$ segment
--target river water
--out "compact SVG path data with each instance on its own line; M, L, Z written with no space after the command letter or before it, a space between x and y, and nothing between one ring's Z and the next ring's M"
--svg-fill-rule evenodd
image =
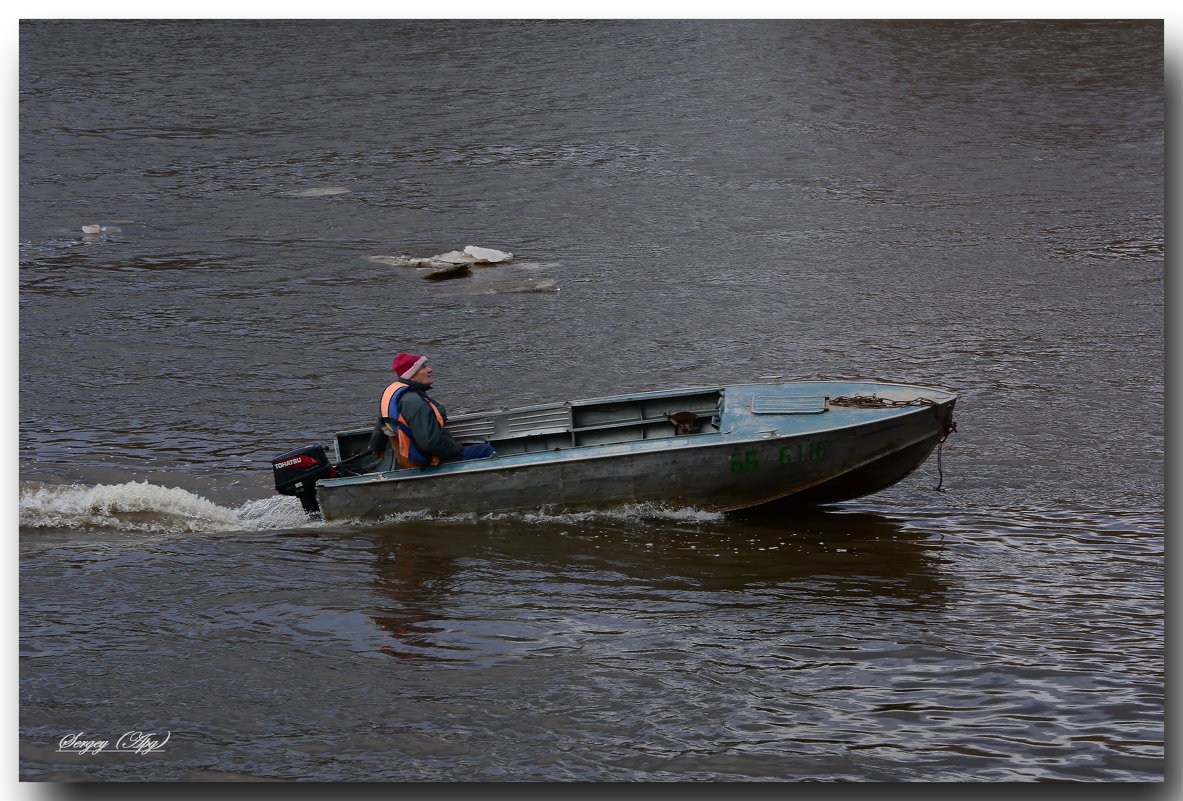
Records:
M1164 75L1160 22L558 21L365 21L39 21L20 24L19 517L20 591L20 776L26 780L591 781L1162 781L1164 765ZM393 355L404 350L432 356L438 397L454 412L650 389L793 378L871 379L939 386L959 392L958 429L935 459L897 487L856 502L796 514L732 519L687 508L629 507L576 515L403 516L380 524L304 522L297 501L272 494L270 458L370 422ZM441 283L372 256L429 256L469 245L512 251L512 262Z

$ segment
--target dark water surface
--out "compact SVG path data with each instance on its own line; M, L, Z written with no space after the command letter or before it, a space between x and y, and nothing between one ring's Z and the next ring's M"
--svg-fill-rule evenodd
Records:
M1164 401L1163 42L1158 22L62 22L20 25L20 776L29 780L1158 781L1163 778ZM379 525L303 523L296 500L272 496L269 458L368 422L398 350L431 354L440 396L452 412L648 389L782 378L862 378L940 386L959 392L958 429L936 460L896 487L862 501L798 514L731 519L687 509L625 507L593 514L394 519ZM511 263L440 284L368 256L428 256L473 244L515 253ZM159 750L113 752L129 730L169 738ZM67 739L111 741L85 755Z

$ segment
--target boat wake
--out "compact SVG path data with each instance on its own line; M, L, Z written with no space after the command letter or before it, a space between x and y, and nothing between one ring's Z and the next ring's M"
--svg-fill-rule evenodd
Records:
M720 521L726 517L721 513L692 508L677 507L648 503L628 504L613 508L578 512L548 512L544 510L537 512L515 513L513 518L529 523L580 523L613 522L633 523L645 521L662 522L695 523Z
M151 484L145 481L110 485L21 485L19 500L19 526L23 529L92 529L138 533L188 533L321 527L327 523L308 520L295 498L277 496L248 501L236 509L225 507L184 489ZM365 526L418 522L458 523L484 521L509 521L526 525L627 523L701 523L721 520L724 515L692 508L669 507L656 504L628 504L613 508L578 512L541 510L489 513L437 514L422 512L398 513L382 520L345 520L340 523Z
M414 511L391 514L378 520L354 518L346 518L342 522L358 526L371 526L378 524L416 523L420 522L441 523L509 522L522 525L583 524L629 524L696 523L713 522L725 519L725 514L700 509L677 507L648 503L637 503L584 511L563 511L547 509L482 512L446 513L422 511Z
M181 488L156 485L145 482L131 482L115 485L22 485L18 503L20 527L30 529L97 529L144 533L167 532L201 532L277 528L305 525L307 521L298 504L292 503L292 499L275 497L247 503L237 510L224 507Z

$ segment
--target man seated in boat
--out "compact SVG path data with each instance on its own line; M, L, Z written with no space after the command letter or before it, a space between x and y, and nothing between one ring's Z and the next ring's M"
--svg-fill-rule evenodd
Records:
M382 436L387 437L393 450L396 468L429 467L446 462L490 457L494 455L494 449L488 444L459 445L446 430L447 417L445 408L426 393L433 385L433 370L427 363L427 356L399 353L391 367L399 378L387 387L381 397L378 423L371 441L371 449L376 451L384 447Z

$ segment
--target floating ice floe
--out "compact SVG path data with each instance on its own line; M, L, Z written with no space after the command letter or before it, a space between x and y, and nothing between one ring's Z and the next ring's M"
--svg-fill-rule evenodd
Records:
M472 294L538 293L550 293L560 291L554 278L528 278L521 280L489 285Z
M326 187L287 191L283 193L288 196L299 197L315 197L328 196L349 193L351 190L344 186L336 186L334 187Z
M477 263L477 258L463 251L451 251L449 252L432 257L433 261L454 265L467 264L469 265Z
M525 278L523 279L463 286L463 287L453 289L447 294L473 296L518 293L556 293L560 291L554 278Z
M106 234L114 234L121 233L122 229L118 226L108 225L91 224L82 226L82 232L87 237L94 237Z
M464 253L479 262L498 263L511 260L514 254L491 249L469 245L464 248Z
M430 269L434 273L423 276L431 281L444 277L451 277L464 271L456 268L479 265L503 263L512 260L514 254L493 249L468 245L461 251L455 250L429 257L390 256L385 255L367 256L366 260L397 266ZM434 275L440 271L447 271L447 275Z

